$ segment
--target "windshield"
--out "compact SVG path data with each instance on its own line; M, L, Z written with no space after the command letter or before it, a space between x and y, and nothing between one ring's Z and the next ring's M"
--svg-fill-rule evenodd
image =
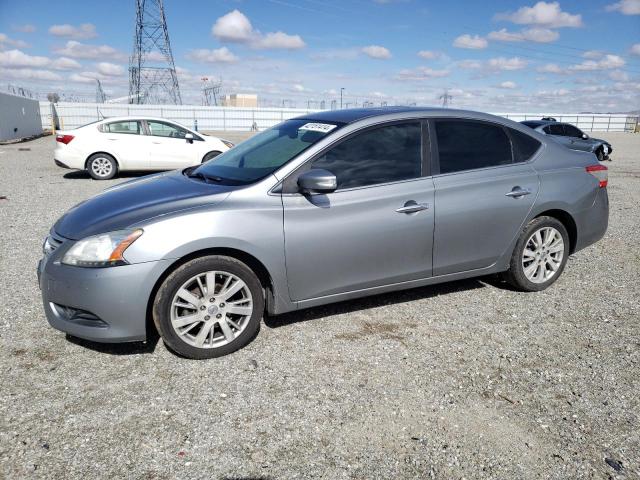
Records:
M307 120L289 120L256 135L202 165L196 169L186 172L189 176L205 178L224 184L246 184L254 182L272 173L288 162L296 156L344 124L336 123L320 123Z

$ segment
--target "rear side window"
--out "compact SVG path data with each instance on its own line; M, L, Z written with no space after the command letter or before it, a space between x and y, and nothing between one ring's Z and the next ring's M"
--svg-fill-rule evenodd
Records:
M115 122L104 124L101 131L109 133L128 134L141 134L141 129L140 122L136 121L126 121L124 122Z
M321 168L330 171L337 177L338 189L360 187L421 177L421 126L419 122L398 124L375 128L356 135L342 142L312 162L312 168Z
M439 157L440 173L448 173L511 164L512 160L511 143L503 128L495 125L477 121L453 120L439 120L435 122Z
M582 137L582 133L579 129L572 125L566 124L564 126L565 135L568 136L577 138L581 138Z
M564 131L563 130L562 125L554 124L550 125L549 125L543 129L547 134L563 136L564 135Z
M514 156L515 162L524 162L529 160L537 151L541 145L539 141L532 137L519 131L512 129L508 129L512 140Z

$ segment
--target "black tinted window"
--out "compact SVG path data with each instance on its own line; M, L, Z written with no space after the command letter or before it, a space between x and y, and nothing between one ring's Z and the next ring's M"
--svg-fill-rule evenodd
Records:
M563 136L564 135L564 131L563 130L562 125L556 124L551 124L544 128L544 130L547 134Z
M517 162L521 162L529 160L535 153L541 145L539 141L528 135L513 129L508 129L512 140L515 160Z
M440 167L440 173L447 173L503 165L512 163L512 154L510 141L503 129L498 126L476 121L442 120L436 122L436 128Z
M421 176L421 127L419 122L404 124L392 125L373 129L357 135L344 141L313 162L312 168L323 168L336 175L339 189L344 188L350 188L415 178Z
M564 124L565 135L572 137L581 138L582 136L582 132L577 128L572 125Z

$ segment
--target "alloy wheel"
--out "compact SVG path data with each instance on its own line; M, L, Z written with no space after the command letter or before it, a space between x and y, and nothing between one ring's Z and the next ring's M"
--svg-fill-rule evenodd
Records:
M95 175L101 177L106 177L110 175L112 171L113 167L112 162L108 159L104 157L99 157L94 159L91 163L91 168Z
M172 301L170 316L171 324L176 334L186 343L197 348L217 348L232 342L245 330L253 312L253 300L249 289L245 282L238 277L230 273L222 271L208 271L194 276L188 280L179 288Z
M530 236L525 245L522 256L522 265L524 273L527 279L533 283L545 283L555 276L562 263L565 248L563 238L561 234L556 228L547 226L537 230Z

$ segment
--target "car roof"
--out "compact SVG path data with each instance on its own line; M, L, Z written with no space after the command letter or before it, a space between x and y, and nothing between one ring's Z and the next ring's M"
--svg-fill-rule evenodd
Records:
M143 120L147 120L167 122L180 125L178 122L168 119L159 117L155 117L139 115L137 116L132 115L130 116L122 116L106 117L100 121L103 122L111 122L124 121Z
M404 114L408 114L412 117L433 117L466 118L505 121L505 117L499 117L481 112L466 110L451 109L438 107L419 107L397 106L391 106L387 107L378 107L364 108L344 109L323 111L308 113L295 118L299 120L306 120L322 122L341 123L349 124L361 120L376 117L390 117L394 118Z

